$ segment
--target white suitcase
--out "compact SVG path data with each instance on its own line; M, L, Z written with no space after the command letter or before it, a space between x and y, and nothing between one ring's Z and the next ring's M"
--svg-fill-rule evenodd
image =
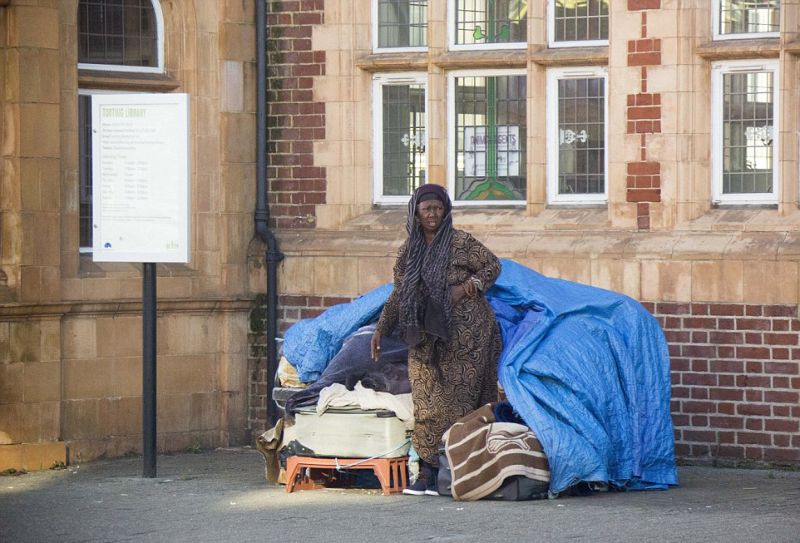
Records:
M393 458L407 455L410 447L410 432L405 425L392 411L339 408L331 408L319 416L313 408L296 411L292 437L299 444L313 452L313 456L352 458L367 458L376 457Z

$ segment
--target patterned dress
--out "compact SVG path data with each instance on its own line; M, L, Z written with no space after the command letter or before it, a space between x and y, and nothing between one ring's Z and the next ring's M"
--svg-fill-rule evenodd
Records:
M427 337L420 345L409 350L409 378L411 383L415 422L412 440L415 449L422 459L436 466L439 443L443 434L453 423L486 403L497 401L497 363L502 346L500 332L493 312L483 293L476 296L463 298L452 307L450 337L437 369L428 362L432 351L433 342ZM447 286L459 285L473 275L482 281L484 291L493 285L500 272L500 264L496 256L470 234L460 230L454 230L447 273ZM394 270L394 289L383 309L378 325L382 335L388 335L397 324L399 304L398 295L405 271L406 242L400 247Z

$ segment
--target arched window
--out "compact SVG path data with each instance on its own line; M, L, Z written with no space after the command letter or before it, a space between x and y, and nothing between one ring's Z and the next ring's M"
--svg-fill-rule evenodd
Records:
M163 72L163 18L158 0L80 0L78 15L78 67L82 69L139 72Z
M78 6L78 68L82 71L109 72L126 73L126 79L133 80L137 74L164 73L164 23L159 0L80 0ZM80 87L78 92L79 146L79 232L79 246L82 253L90 253L92 244L92 202L91 95L112 92L144 92L142 85L134 84L129 89L121 88L115 83L113 90L102 84L102 74L99 80L95 76L89 85Z

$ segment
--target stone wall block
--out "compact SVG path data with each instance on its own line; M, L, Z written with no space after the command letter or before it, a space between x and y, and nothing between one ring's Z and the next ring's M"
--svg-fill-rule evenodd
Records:
M279 278L278 280L280 292L286 293L310 295L316 293L314 282L314 270L316 265L314 257L292 256L283 259L279 265L278 274ZM258 284L258 290L262 291L264 287Z
M204 314L200 315L173 315L160 319L158 331L159 343L159 353L174 355L202 355L216 352L217 344L217 336L220 332L219 323L222 317Z
M20 389L22 396L22 401L29 403L34 402L59 401L61 396L61 363L57 361L53 362L31 363L24 364L24 374ZM5 397L0 391L0 398ZM0 366L0 374L2 371L3 366Z
M100 400L96 399L67 399L63 404L63 439L66 441L90 438L103 437L98 431L100 424Z
M142 356L136 356L134 357L120 357L114 358L111 362L111 370L113 390L112 397L135 397L140 398L142 394L142 382L143 378L142 361Z
M0 365L0 404L15 404L23 401L23 388L24 370L25 364L20 362Z
M42 332L38 321L15 321L10 324L10 332L11 362L40 362L42 351L41 353Z
M674 262L659 260L644 260L641 265L641 296L643 300L662 301L683 301L691 299L692 283L692 268L690 262Z
M255 164L241 163L227 163L222 170L223 185L226 189L222 195L221 211L230 213L234 212L250 214L255 210L255 194L256 190L255 173ZM252 217L248 217L248 224L252 221Z
M363 293L393 281L393 268L395 259L385 257L381 258L365 257L360 257L358 260L358 289L360 293Z
M190 407L189 429L194 430L214 430L220 427L221 422L220 417L219 394L215 393L194 393L189 396L188 400Z
M220 216L214 213L195 213L194 227L195 231L193 232L196 242L194 249L201 251L219 251L219 238L218 231ZM226 242L235 243L235 240L226 240Z
M748 303L781 304L794 305L800 303L798 295L798 263L786 261L745 261L743 265L743 278L742 282L743 300Z
M60 79L54 75L60 73L60 55L58 50L36 49L26 49L18 49L20 70L18 71L19 79L19 101L30 103L43 103L58 104L60 100Z
M100 412L103 414L101 422L102 426L102 433L110 437L125 436L141 436L143 424L142 419L142 405L141 398L137 397L127 397L125 398L106 398L102 400L99 405Z
M16 362L12 357L11 346L11 323L7 321L0 321L0 364L6 364Z
M623 293L635 299L639 299L641 294L641 288L640 265L638 262L632 262L615 259L598 258L591 260L591 284L598 287Z
M95 398L105 398L113 395L115 387L113 381L113 365L112 360L104 358L96 358L85 360L68 360L64 362L63 379L63 390L64 398L68 400L81 400Z
M314 278L313 283L314 287L313 292L319 295L353 296L358 294L357 289L358 268L357 263L354 259L343 259L332 257L316 257L314 260Z
M21 103L19 107L19 151L21 157L39 157L60 158L60 130L59 123L60 117L59 106L55 104L45 104L41 103L31 104Z
M191 291L191 281L184 277L159 277L157 283L157 297L160 299L169 299L190 298L192 294Z
M591 284L591 263L589 259L581 258L571 258L553 257L553 258L543 258L541 273L548 276L586 284Z
M742 285L743 269L741 261L698 261L691 263L692 269L692 300L720 302L741 302L743 297Z
M244 114L225 114L222 118L222 122L223 160L227 162L244 162L251 163L255 161L255 151L253 142L255 141L255 117L250 114L242 113Z
M193 130L196 135L209 136L217 136L220 132L220 120L219 103L217 99L213 97L196 97L193 102L194 109L193 114ZM216 149L207 149L213 152L216 156Z
M62 355L64 359L89 359L97 356L97 350L96 346L97 338L97 321L90 318L65 318L63 322L61 339L62 343Z
M236 61L227 60L222 63L222 83L221 112L240 113L244 111L244 95L245 91L244 82L244 63Z
M56 51L59 47L59 14L57 9L33 6L15 6L8 10L7 42L10 47L52 49Z
M102 317L96 319L97 343L97 356L103 358L111 358L137 355L141 356L142 348L142 325L140 316L120 316L116 317Z
M235 60L249 62L255 61L255 29L252 24L224 23L222 26L221 49L221 56L228 60Z
M186 431L187 427L187 422L191 420L191 407L188 395L164 394L158 394L157 403L158 401L157 426L159 434L165 433Z
M38 302L42 301L41 274L42 268L35 266L22 266L19 268L20 286L19 295L20 301L27 302Z
M216 357L212 355L164 355L159 357L157 382L160 394L182 395L210 390L217 390L218 382Z

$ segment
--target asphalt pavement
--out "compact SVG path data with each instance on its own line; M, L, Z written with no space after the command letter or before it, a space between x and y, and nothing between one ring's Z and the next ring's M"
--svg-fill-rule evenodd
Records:
M524 502L481 501L465 503L442 497L383 496L378 489L329 489L286 493L284 487L265 483L262 456L251 448L158 456L158 478L143 478L141 457L97 461L56 470L0 477L0 542L180 542L279 541L283 543L343 542L354 543L419 541L490 542L607 541L620 542L800 542L800 472L732 469L692 466L679 468L680 485L667 491L601 492L586 496Z

